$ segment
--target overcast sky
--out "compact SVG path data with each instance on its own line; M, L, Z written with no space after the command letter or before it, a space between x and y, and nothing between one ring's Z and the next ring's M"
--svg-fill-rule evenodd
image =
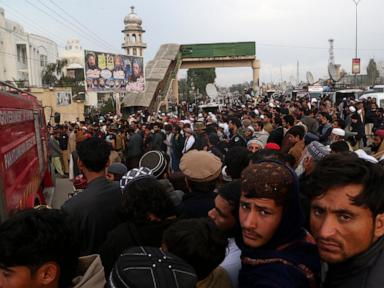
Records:
M122 52L120 48L124 37L121 31L124 27L123 18L130 13L130 5L135 6L137 14L143 19L143 27L146 31L143 37L148 47L145 53L145 63L153 58L162 43L177 43L181 44L198 43L256 41L256 57L261 60L261 80L264 82L296 79L297 60L300 64L300 78L304 81L306 71L311 71L316 78L327 76L328 50L328 38L334 38L335 59L349 74L351 70L351 60L354 56L355 38L355 5L353 0L187 0L95 0L91 1L79 0L0 0L0 6L5 9L6 18L16 21L23 25L26 31L43 35L57 42L62 48L68 38L79 38L84 49L112 52ZM375 58L376 62L384 61L384 0L361 0L358 6L358 55L361 59L363 73L370 58ZM227 85L252 80L251 68L227 68L217 70L219 85ZM92 31L91 36L85 35L76 28L70 29L70 23L79 26L69 15L76 18L83 30Z

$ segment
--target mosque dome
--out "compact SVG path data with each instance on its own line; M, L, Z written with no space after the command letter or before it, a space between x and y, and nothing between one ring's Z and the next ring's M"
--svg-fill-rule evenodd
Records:
M131 6L131 13L127 15L124 19L124 24L127 25L133 24L136 25L141 25L142 23L142 21L140 17L136 14L134 10L134 6Z

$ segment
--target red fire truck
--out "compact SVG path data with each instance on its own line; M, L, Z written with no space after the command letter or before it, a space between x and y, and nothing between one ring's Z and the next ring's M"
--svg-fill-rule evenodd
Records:
M0 222L7 218L13 211L45 203L44 195L50 190L51 194L54 187L48 162L47 140L48 134L44 114L44 108L37 98L31 94L0 81Z

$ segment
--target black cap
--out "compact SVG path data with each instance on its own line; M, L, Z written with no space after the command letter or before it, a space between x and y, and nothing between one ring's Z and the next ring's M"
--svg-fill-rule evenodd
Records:
M193 268L182 259L158 248L152 247L133 247L123 252L118 259L110 275L108 283L108 287L115 288L123 287L142 288L177 288L196 288L197 277Z

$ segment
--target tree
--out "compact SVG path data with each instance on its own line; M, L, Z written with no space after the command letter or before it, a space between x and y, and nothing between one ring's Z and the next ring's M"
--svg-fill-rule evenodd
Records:
M243 93L244 89L250 89L248 88L252 87L253 82L249 83L250 82L243 82L245 83L234 84L229 88L230 92L234 93L235 92Z
M100 110L101 114L114 113L116 112L115 104L113 99L111 98L110 98L102 105Z
M187 74L187 84L188 90L187 90L189 98L194 96L196 95L189 95L192 88L192 86L195 92L195 93L199 93L207 97L206 93L205 88L208 83L214 83L214 82L216 78L215 68L200 68L194 69L196 68L190 69L188 69Z
M181 95L180 99L183 99L181 100L186 101L189 94L187 82L187 80L186 78L182 78L181 80L180 78L178 82L179 86L179 94Z
M48 64L42 71L42 81L43 85L51 87L72 87L72 95L74 96L81 92L85 92L84 79L78 79L69 77L64 75L64 69L69 62L65 59L61 60L57 60L57 62Z
M370 85L374 85L376 81L376 80L379 76L379 71L378 71L376 63L374 59L370 59L368 64L367 69L368 80Z
M50 63L46 65L42 72L42 81L43 85L47 85L51 87L59 86L60 82L64 76L63 70L64 68L68 63L67 59L62 59L61 61L60 59L55 62L57 63Z

